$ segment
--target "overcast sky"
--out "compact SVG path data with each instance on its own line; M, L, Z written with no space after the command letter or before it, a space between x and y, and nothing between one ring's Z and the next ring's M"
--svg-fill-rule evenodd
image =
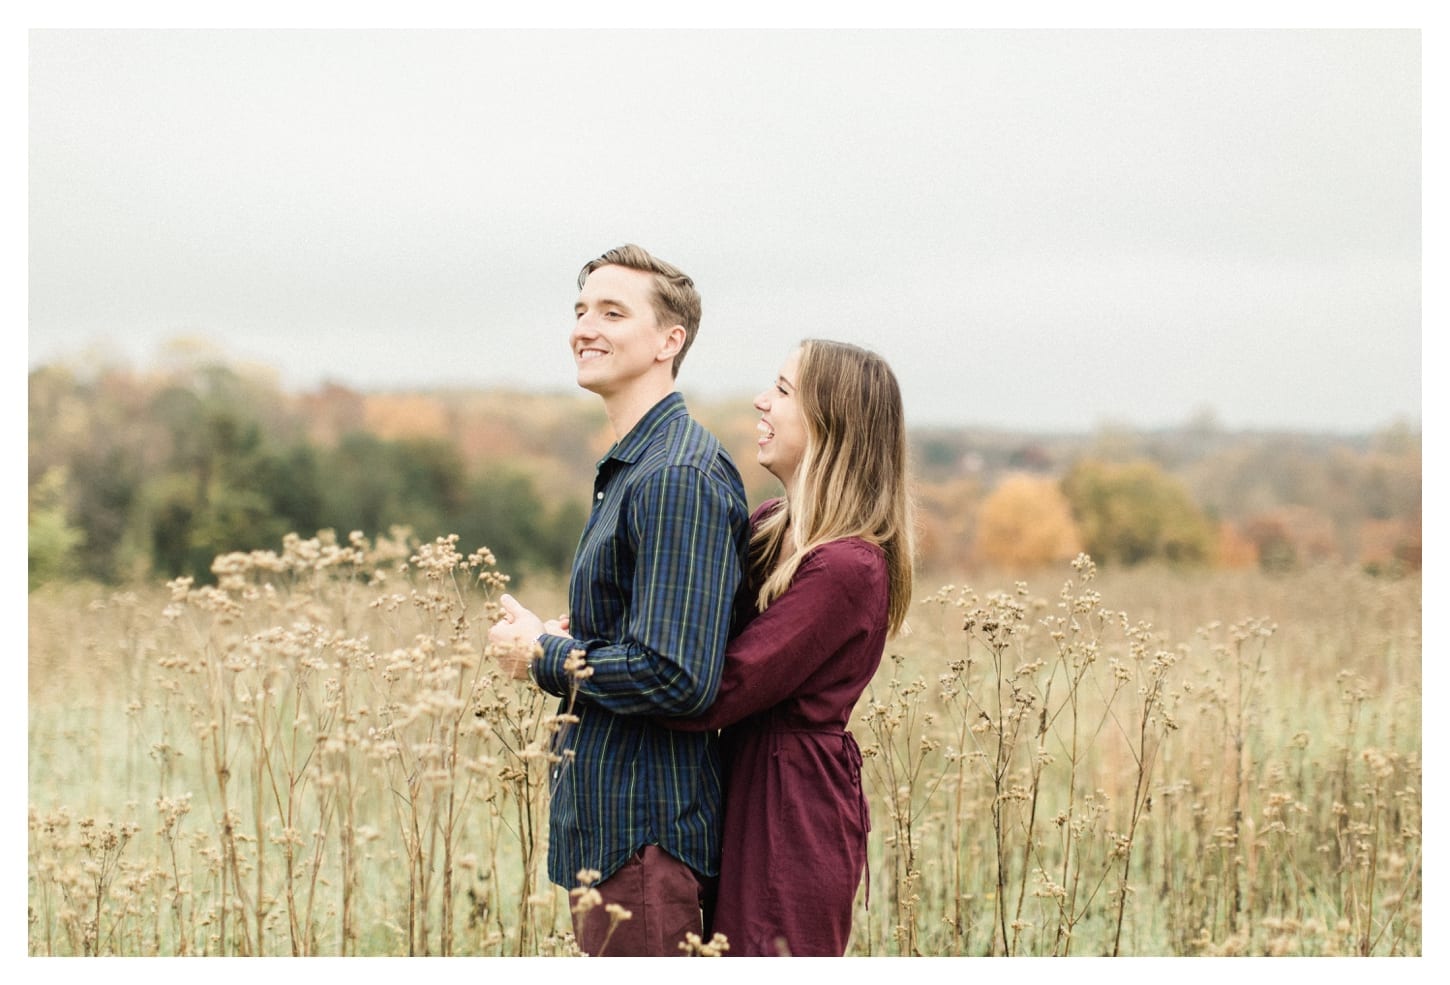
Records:
M692 274L705 300L702 330L679 379L686 393L753 395L802 336L840 338L880 350L898 371L912 422L1050 429L1175 425L1209 409L1225 427L1361 431L1421 418L1421 35L1417 30L635 31L60 31L32 32L29 42L29 365L81 361L96 351L144 367L176 336L208 338L228 357L274 366L292 389L332 381L364 389L439 385L573 387L567 340L579 266L611 246L635 241Z

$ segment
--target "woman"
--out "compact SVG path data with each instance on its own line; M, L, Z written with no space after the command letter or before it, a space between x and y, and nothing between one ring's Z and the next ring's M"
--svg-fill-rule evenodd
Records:
M879 666L886 638L901 629L910 600L912 559L911 517L906 488L906 438L900 394L894 375L881 357L849 344L808 339L786 360L774 385L758 397L758 461L783 483L786 496L763 504L753 515L750 561L743 598L757 613L729 645L719 694L708 712L694 719L659 719L672 729L721 729L725 811L718 896L711 930L727 936L730 956L844 955L851 928L854 898L865 867L869 812L861 785L861 756L847 726L853 707Z

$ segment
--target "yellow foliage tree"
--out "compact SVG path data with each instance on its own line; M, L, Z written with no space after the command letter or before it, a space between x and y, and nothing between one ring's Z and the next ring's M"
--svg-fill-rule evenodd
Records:
M1006 477L983 502L978 515L975 551L979 563L1011 570L1027 570L1051 565L1074 557L1082 550L1082 541L1068 501L1054 479L1014 473Z

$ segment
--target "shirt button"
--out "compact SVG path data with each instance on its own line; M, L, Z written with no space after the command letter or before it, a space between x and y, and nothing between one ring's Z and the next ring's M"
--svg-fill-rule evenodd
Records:
M601 491L596 494L596 501L602 501L604 497L604 493Z

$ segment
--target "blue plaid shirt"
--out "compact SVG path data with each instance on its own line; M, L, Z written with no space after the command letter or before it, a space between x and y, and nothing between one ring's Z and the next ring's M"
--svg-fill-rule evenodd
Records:
M572 888L581 869L596 869L605 880L644 845L656 844L706 877L718 874L722 791L715 733L676 732L651 723L650 715L689 716L708 708L717 693L730 628L733 597L741 579L748 539L748 516L740 474L719 442L689 416L681 394L673 393L653 407L597 464L592 510L576 552L569 585L570 630L574 638L541 637L543 654L531 668L536 683L568 704L570 681L563 665L570 650L583 649L592 675L579 682L574 712L581 719L558 734L555 751L567 754L551 776L548 864L551 881Z

